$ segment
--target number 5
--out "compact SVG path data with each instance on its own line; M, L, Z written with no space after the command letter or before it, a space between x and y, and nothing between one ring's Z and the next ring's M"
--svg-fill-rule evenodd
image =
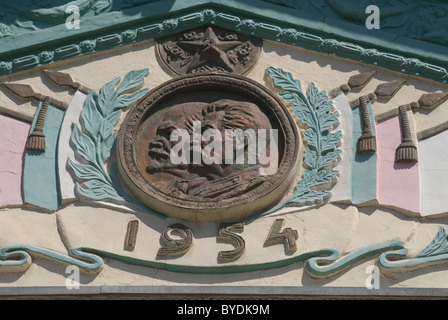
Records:
M284 219L277 219L272 226L268 235L264 243L265 246L270 245L283 243L287 252L292 253L297 250L296 241L298 238L298 232L290 228L285 228L282 232L281 229L284 223Z

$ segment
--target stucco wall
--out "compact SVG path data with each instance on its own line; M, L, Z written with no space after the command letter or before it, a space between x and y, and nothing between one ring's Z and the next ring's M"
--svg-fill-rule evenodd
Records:
M93 274L81 273L80 289L69 290L65 288L67 276L66 267L69 263L60 264L39 252L32 254L32 261L27 270L0 273L0 294L25 293L16 288L32 287L27 292L42 294L57 292L61 294L94 293L111 291L145 293L175 293L322 294L401 294L432 295L435 289L447 290L447 271L442 259L437 266L429 266L413 271L405 267L383 270L379 279L379 289L366 290L367 267L378 264L379 253L372 250L369 256L347 265L347 269L318 278L306 272L306 259L274 268L268 267L252 268L253 271L228 274L198 274L167 270L119 261L111 256L105 256L102 270ZM337 250L341 257L384 242L397 241L409 250L406 258L414 258L433 240L440 228L445 228L448 220L442 216L400 212L380 205L368 206L355 206L341 196L336 204L331 201L321 206L287 208L247 224L241 236L246 240L246 250L243 257L232 265L265 265L269 262L293 259L305 253L326 248ZM127 223L134 219L140 220L142 226L135 251L126 254L127 258L142 260L155 256L160 245L158 239L163 228L173 222L138 210L105 205L69 201L53 213L26 205L22 207L8 206L1 208L0 247L27 244L68 255L71 248L90 247L118 255L122 252ZM301 81L304 88L308 88L310 82L314 82L319 89L329 91L347 82L351 75L376 70L376 76L361 90L355 90L347 94L345 101L342 95L336 107L374 91L379 84L397 80L406 80L405 85L390 99L380 99L373 104L373 112L377 116L419 99L423 94L448 90L447 85L370 66L265 40L260 59L246 76L270 88L266 73L268 67L282 68ZM50 65L27 72L1 77L2 82L28 84L36 91L70 104L74 96L73 91L58 88L42 75L41 69L46 68L69 73L73 79L94 90L99 90L103 84L130 71L150 68L143 87L151 89L171 79L172 75L160 65L153 40ZM232 249L231 245L216 240L218 224L185 222L193 231L195 237L192 249L182 257L168 259L167 264L193 266L224 266L215 259L220 250ZM297 250L294 254L286 254L282 245L262 246L273 222L278 218L285 219L285 226L298 231ZM416 133L448 121L448 101L433 110L414 113L412 117ZM18 99L2 88L0 92L0 108L15 111L30 117L34 116L38 104ZM335 189L340 181L347 183L347 167L341 167L348 156L343 152L339 166L341 173ZM433 189L443 193L435 182L424 183L424 192L431 194ZM428 156L438 148L444 148L443 141L432 147L420 148ZM339 129L350 128L342 117L345 112L340 112L341 116ZM420 177L425 178L425 172L420 170ZM442 167L441 177L447 174ZM343 137L348 136L349 132L343 132Z

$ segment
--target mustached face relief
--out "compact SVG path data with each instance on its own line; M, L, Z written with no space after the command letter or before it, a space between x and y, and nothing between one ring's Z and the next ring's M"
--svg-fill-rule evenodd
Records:
M169 154L170 161L174 164L181 165L189 164L198 165L259 165L259 175L276 174L278 163L278 129L259 128L255 120L255 115L251 113L250 105L228 100L221 100L204 108L198 120L189 119L185 122L190 123L189 128L178 128L165 123L161 124L158 130L158 136L160 140L150 144L150 153L154 154L155 158L164 158ZM163 136L165 132L170 132L169 141Z
M182 206L200 209L193 216L202 215L210 209L210 219L215 220L216 208L230 205L235 208L238 214L249 215L257 206L245 211L244 206L252 201L251 207L259 199L262 206L268 205L269 201L261 200L275 189L274 194L282 189L273 188L275 184L281 184L290 171L290 165L298 161L292 156L300 138L294 131L293 121L285 107L270 93L262 87L236 75L193 75L173 80L167 87L162 86L149 94L146 100L152 103L141 102L141 108L135 107L125 121L137 140L132 145L128 139L122 142L131 148L142 185L135 189L162 199L168 203L176 202ZM135 126L131 117L138 114L139 120ZM155 201L148 201L148 206L154 205ZM142 194L140 199L147 199L146 195ZM172 212L167 210L168 215Z

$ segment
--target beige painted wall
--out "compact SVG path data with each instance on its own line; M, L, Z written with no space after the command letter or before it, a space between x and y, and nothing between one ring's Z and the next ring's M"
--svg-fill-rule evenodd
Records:
M376 70L377 74L361 92L363 94L372 93L379 84L397 80L407 80L404 86L391 100L378 100L374 106L374 110L377 115L411 102L418 100L422 94L431 92L448 91L448 85L392 71L339 58L330 55L317 53L291 46L269 41L265 41L259 61L246 76L266 85L265 76L266 67L280 67L293 74L294 78L301 79L305 88L310 82L314 82L319 89L328 91L348 81L349 77L358 73ZM130 71L149 67L150 71L145 86L151 89L172 78L170 72L160 65L156 53L154 42L150 40L137 44L119 48L102 53L98 53L77 58L72 61L66 61L40 67L30 71L0 77L0 82L22 83L31 85L35 91L51 96L69 104L73 93L56 87L47 79L42 76L40 69L52 69L70 73L75 80L97 91L105 83ZM10 109L33 115L36 107L35 103L21 101L1 87L0 92L0 107ZM447 101L440 106L427 114L416 113L416 118L420 131L431 127L448 119L445 111L448 105ZM355 90L346 96L351 100L359 96L360 90Z
M342 256L365 246L383 241L398 240L408 247L410 257L417 254L432 241L440 226L446 226L448 220L440 218L426 219L411 218L389 209L359 208L353 206L328 204L322 207L299 211L281 212L269 218L246 227L244 235L249 246L244 263L263 260L259 253L264 252L267 258L284 259L285 255L282 246L260 247L260 239L264 239L275 217L285 218L287 226L297 230L299 234L297 254L326 247L338 249ZM97 241L122 243L123 223L135 217L147 223L147 231L150 232L152 220L143 213L133 213L108 207L69 204L56 214L45 213L28 208L1 208L0 247L21 243L30 243L67 254L67 248L88 245L95 246ZM318 288L345 287L364 288L367 277L366 268L375 263L377 255L363 260L340 274L324 279L314 279L304 272L303 262L277 269L229 275L200 275L175 273L127 264L106 257L104 269L97 275L80 275L82 287L125 286L173 286L188 287L194 292L194 286L235 286L234 293L239 293L237 287L253 286ZM390 101L377 101L374 105L375 114L380 114L403 104L418 100L424 92L448 91L447 85L304 50L287 45L266 41L260 59L247 76L267 86L265 73L268 66L280 67L291 73L307 87L310 82L314 82L318 88L328 90L347 82L350 76L365 71L377 70L377 75L363 90L349 93L347 97L349 101L362 94L373 92L378 84L395 80L406 80L405 86ZM157 58L153 40L142 43L47 66L47 68L69 73L75 80L97 91L105 83L130 71L149 67L150 71L144 87L153 88L170 79L171 75L161 67ZM65 266L35 256L29 269L21 273L0 273L0 288L47 286L64 287L66 278ZM448 288L446 265L427 268L413 272L399 272L390 276L380 276L381 288ZM202 259L213 261L218 250L232 248L216 242L216 225L193 225L193 230L200 230L202 236L195 245L196 249L186 255L181 262L195 264ZM0 78L1 82L30 84L37 91L70 104L73 93L56 87L41 75L40 69ZM418 131L448 120L448 101L428 114L415 114ZM28 115L34 115L36 103L21 101L0 88L0 108L16 110ZM156 250L159 244L150 242L167 222L159 221L154 229L155 236L148 234L146 245L130 255L136 257L144 257L148 250ZM61 233L60 225L71 225ZM91 237L95 232L98 237Z

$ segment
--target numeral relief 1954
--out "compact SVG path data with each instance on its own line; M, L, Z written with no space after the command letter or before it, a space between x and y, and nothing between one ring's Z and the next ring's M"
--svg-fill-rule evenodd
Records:
M175 258L183 255L191 249L194 239L193 231L183 224L177 223L164 228L160 237L161 246L156 254L160 257L168 257ZM223 242L233 245L235 249L218 252L218 259L223 262L228 262L238 260L243 254L246 248L245 241L241 234L244 230L244 222L228 222L219 224L219 229L217 235L217 239ZM287 255L293 253L297 250L296 241L298 238L298 232L290 228L283 228L284 223L284 219L277 219L273 223L265 241L264 246L283 244ZM129 251L133 251L136 245L138 226L137 219L129 222L125 239L125 250Z

